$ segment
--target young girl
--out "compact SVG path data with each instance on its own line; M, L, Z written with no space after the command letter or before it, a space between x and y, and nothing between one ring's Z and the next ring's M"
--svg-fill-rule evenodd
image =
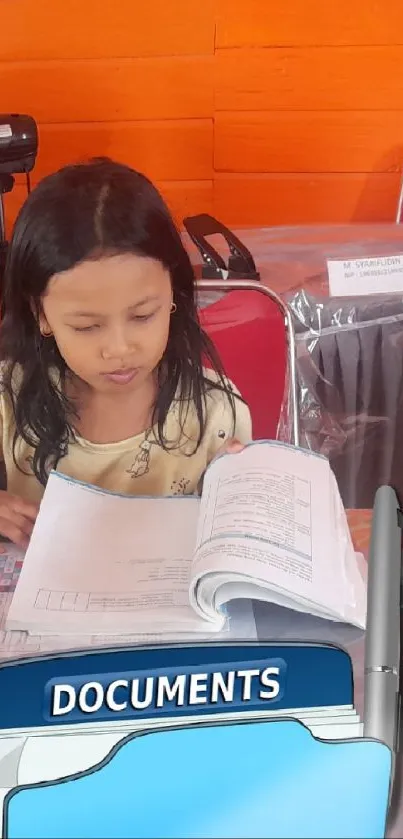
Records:
M44 179L31 194L19 214L10 244L3 285L3 318L0 329L0 356L2 363L0 405L2 458L7 476L7 491L0 493L0 533L20 545L27 545L50 470L55 468L71 477L122 493L146 495L196 494L207 465L223 447L234 450L251 439L251 422L248 407L225 377L213 346L199 325L195 300L195 281L190 261L167 208L157 190L143 175L106 158L68 167ZM202 367L202 358L207 358L211 372Z

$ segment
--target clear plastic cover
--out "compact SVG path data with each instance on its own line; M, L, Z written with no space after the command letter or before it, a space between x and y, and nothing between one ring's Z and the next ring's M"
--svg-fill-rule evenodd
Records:
M403 500L403 450L399 433L403 428L403 293L381 293L371 296L329 297L327 261L377 257L403 254L403 226L391 225L360 225L241 230L234 231L251 252L263 282L286 300L292 310L296 341L300 438L301 445L328 455L346 508L372 508L376 488L382 483L391 483ZM283 439L290 439L290 409L284 400L277 435ZM191 246L192 258L198 266L202 260Z

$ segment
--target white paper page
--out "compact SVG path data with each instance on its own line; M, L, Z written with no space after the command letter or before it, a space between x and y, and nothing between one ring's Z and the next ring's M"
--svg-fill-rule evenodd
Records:
M61 735L64 738L80 734L89 738L103 736L118 735L124 738L135 731L146 728L157 728L179 724L179 719L174 717L163 717L158 720L154 719L150 721L146 718L140 721L131 720L115 722L89 722L71 725L45 726L41 728L11 729L1 730L1 743L9 743L8 747L4 746L4 755L14 747L13 742L19 743L23 735L34 739L55 738ZM286 709L274 711L244 711L236 714L226 711L219 714L197 715L190 717L180 717L180 724L188 724L211 720L219 721L229 719L274 719L288 717L297 719L309 726L323 726L335 723L345 726L352 726L360 723L360 718L355 709L350 706L330 706L318 708L310 708Z
M286 609L325 619L340 622L340 615L327 609L323 609L306 600L298 600L293 596L289 595L274 585L264 582L245 582L241 579L239 574L231 574L227 572L219 574L210 573L203 577L198 587L198 600L203 605L214 603L214 608L218 611L229 602L236 598L243 598L271 603Z
M328 726L313 726L307 725L313 735L317 738L327 740L345 740L358 739L363 737L363 723L357 722L351 726L345 725L342 723L332 723Z
M342 569L344 561L344 544L337 542L334 501L330 467L325 459L312 453L278 443L267 442L249 445L240 454L221 457L207 470L199 519L196 556L193 562L191 596L194 607L213 618L215 605L203 593L203 587L211 590L212 584L207 575L217 573L239 576L244 583L264 583L315 609L315 605L331 616L343 617L346 602L351 594Z
M385 255L377 257L340 260L328 260L327 265L328 271L330 296L349 296L370 295L380 293L386 294L403 292L403 254L397 255Z
M320 739L339 739L343 737L350 739L362 736L362 726L358 715L353 711L343 713L335 708L329 708L320 715L309 713L309 709L301 709L289 712L285 711L273 713L255 712L239 714L221 714L178 719L168 718L150 721L146 719L137 723L133 721L114 725L95 725L50 728L15 734L3 733L0 739L0 786L12 786L56 780L90 768L104 759L115 745L132 734L146 730L154 730L168 728L180 724L184 726L198 722L245 721L265 720L282 718L297 719L301 722ZM10 761L10 756L16 757Z
M363 555L355 552L346 514L338 489L335 476L331 472L331 477L334 487L333 497L335 508L335 517L337 538L344 547L343 554L342 572L344 580L345 595L343 616L346 621L365 628L366 622L367 600L367 564Z
M127 497L105 493L51 473L6 622L6 629L26 629L39 634L43 631L60 634L103 634L177 632L208 632L206 624L196 616L190 606L188 595L191 559L194 547L199 507L198 499L191 497L154 499ZM216 632L224 625L224 620L215 626Z
M189 641L257 641L257 629L251 601L247 599L228 605L228 617L225 627L217 633L211 631L210 625L204 632L143 633L115 635L56 635L48 633L34 634L16 630L7 631L5 627L7 615L12 601L13 591L0 591L0 661L64 651L96 648L137 646L165 644L170 642L185 643ZM18 579L19 569L24 559L24 552L12 544L7 543L2 545L0 556L0 585L4 587L13 587Z
M0 592L0 661L29 657L34 657L45 654L91 649L152 645L175 643L199 642L206 641L211 642L252 641L257 640L257 629L251 602L245 601L242 605L242 610L229 608L229 618L223 630L219 632L210 632L210 625L207 632L181 632L144 634L100 635L73 635L29 634L23 631L5 629L5 621L12 599L12 593Z
M16 750L24 749L28 737L31 744L35 741L42 743L52 741L57 744L57 753L63 753L63 743L67 742L67 753L70 747L71 738L82 737L85 751L86 744L97 739L106 741L111 738L116 742L138 731L176 726L183 726L212 721L214 722L247 720L251 722L261 720L275 720L287 718L296 719L308 727L323 731L330 727L339 726L348 731L354 731L361 723L360 718L354 708L348 710L344 707L331 706L327 708L315 709L306 708L272 711L257 711L233 713L226 711L217 714L197 715L190 717L164 717L157 719L130 720L117 722L89 723L73 725L46 726L39 728L12 730L2 730L0 740L0 768L3 759ZM50 774L53 775L53 767Z
M114 733L102 734L94 734L87 732L70 734L65 730L63 734L52 734L30 737L20 748L22 753L18 768L18 777L9 779L20 784L35 783L52 780L74 774L95 765L104 758L117 743L131 734L149 729L153 730L169 728L178 724L178 719L170 718L151 722L146 720L138 724L127 725L120 733L116 728ZM326 719L282 713L281 717L297 718L317 737L323 739L340 739L344 737L350 739L362 736L362 725L357 715L352 715L351 719L329 714ZM261 714L239 715L219 714L209 718L216 722L232 720L236 721L270 719L270 715ZM182 718L182 725L207 722L207 717L198 716L191 719ZM80 737L82 749L77 745ZM1 759L0 761L0 779L1 777ZM11 737L8 741L11 747Z

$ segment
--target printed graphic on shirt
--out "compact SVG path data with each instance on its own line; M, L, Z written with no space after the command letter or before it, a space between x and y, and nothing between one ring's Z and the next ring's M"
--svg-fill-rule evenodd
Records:
M149 472L150 466L150 460L151 444L149 440L144 440L139 447L139 451L132 465L125 471L130 475L132 479L143 476Z
M189 479L182 478L179 480L174 480L171 485L171 491L173 495L182 495L186 494L186 491L190 483Z

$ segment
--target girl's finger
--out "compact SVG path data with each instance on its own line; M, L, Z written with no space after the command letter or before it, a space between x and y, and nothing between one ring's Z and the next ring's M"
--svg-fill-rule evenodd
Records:
M28 545L29 539L28 535L16 524L11 520L0 517L0 533L15 544L20 547L25 549Z
M20 514L16 512L12 509L4 510L0 509L0 517L3 522L6 521L23 533L28 537L31 536L34 524L32 521L25 516Z
M33 518L22 512L22 506L20 510L17 503L14 507L14 502L12 498L6 494L3 496L0 495L0 516L2 519L11 521L30 535L31 534L36 517Z
M224 449L229 453L237 453L243 450L244 449L244 445L239 441L235 439L228 441L226 448Z
M18 513L34 521L36 520L39 510L39 504L37 505L33 503L25 501L25 500L16 496L11 496L11 503L14 510Z

